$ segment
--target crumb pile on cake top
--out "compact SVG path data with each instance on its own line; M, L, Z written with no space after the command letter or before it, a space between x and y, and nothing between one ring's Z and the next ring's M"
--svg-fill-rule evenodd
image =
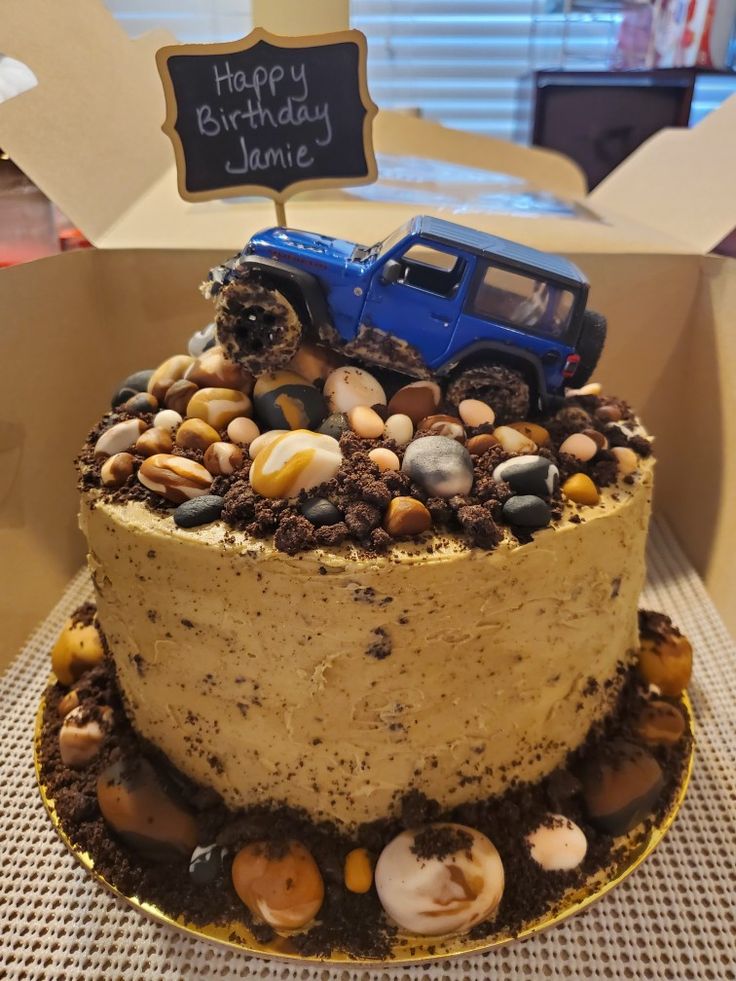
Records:
M189 339L188 354L174 355L156 368L126 377L113 396L112 409L91 433L79 460L82 490L97 490L112 501L142 500L155 510L169 510L177 526L190 529L218 519L255 537L273 536L277 549L288 553L351 542L370 552L385 551L395 540L416 538L430 531L453 534L470 545L492 550L505 535L522 542L563 518L579 521L599 503L602 488L634 480L641 459L651 455L651 444L624 401L603 395L596 382L569 392L546 413L532 418L510 418L508 392L499 392L496 407L489 396L448 401L447 386L436 380L412 381L396 373L352 363L325 347L305 341L285 368L255 376L227 357L212 324Z

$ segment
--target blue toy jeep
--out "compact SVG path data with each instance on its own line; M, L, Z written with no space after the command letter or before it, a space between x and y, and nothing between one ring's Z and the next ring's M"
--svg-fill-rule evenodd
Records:
M285 366L304 338L316 340L359 360L418 378L445 376L447 401L456 404L463 398L479 397L505 409L503 415L524 418L530 409L542 410L563 393L563 386L579 387L591 376L605 341L606 319L586 309L588 282L577 266L565 259L434 217L418 216L372 247L311 233L276 227L255 235L240 255L212 271L205 291L216 298L218 335L229 355L256 373Z

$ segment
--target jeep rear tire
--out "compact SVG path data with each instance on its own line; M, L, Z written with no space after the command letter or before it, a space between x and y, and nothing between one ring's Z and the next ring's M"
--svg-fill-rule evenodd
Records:
M285 366L295 354L302 340L303 327L294 307L279 290L270 285L255 271L247 271L233 279L218 292L215 301L215 319L218 339L229 359L238 363L254 374L277 370Z
M605 343L607 328L607 321L603 315L591 310L586 310L583 316L582 328L579 341L577 345L577 351L581 359L574 374L569 380L568 387L578 388L584 385L590 378L596 367Z
M523 375L515 369L500 364L480 363L460 370L449 384L446 395L448 401L457 406L463 399L477 399L491 406L498 422L523 420L529 415L531 396L529 385Z

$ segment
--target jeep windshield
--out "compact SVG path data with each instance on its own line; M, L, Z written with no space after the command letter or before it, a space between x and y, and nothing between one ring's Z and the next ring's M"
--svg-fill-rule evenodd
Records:
M479 264L479 272L468 302L468 312L484 319L505 323L518 329L567 342L575 304L576 296L573 291L551 280L546 280L491 264L485 265Z
M369 247L357 245L351 257L354 261L361 261L374 260L383 256L408 235L411 229L411 220L403 224L383 240L376 243Z

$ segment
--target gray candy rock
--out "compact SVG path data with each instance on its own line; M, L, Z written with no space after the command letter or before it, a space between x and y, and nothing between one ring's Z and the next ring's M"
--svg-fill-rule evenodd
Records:
M111 406L113 409L125 402L136 394L147 390L148 383L154 372L153 368L135 372L124 379L120 384L111 399Z
M189 355L197 359L205 352L215 345L217 341L216 334L216 324L212 322L193 334L189 340L188 345L188 351Z
M219 519L224 505L224 498L216 495L203 495L186 501L178 506L173 515L176 525L183 528L189 528L212 522Z
M508 524L531 528L541 528L549 524L551 517L551 511L549 505L539 497L532 495L518 495L508 499L505 503L502 510L502 517Z
M317 527L333 525L343 520L343 516L339 509L328 500L323 498L315 498L302 503L300 506L301 514Z
M556 491L559 484L559 472L557 466L544 457L537 455L522 455L505 461L497 466L493 472L493 480L506 482L518 494L549 497Z
M193 882L199 885L206 885L212 883L222 876L224 869L224 857L227 850L216 844L206 846L197 846L191 856L189 866L189 875Z
M331 414L322 422L317 431L322 434L330 436L339 441L341 435L350 428L346 413L337 412Z
M453 438L438 435L419 438L409 444L404 454L401 470L406 473L431 496L448 498L457 495L464 495L470 492L473 482L473 464L468 450Z

